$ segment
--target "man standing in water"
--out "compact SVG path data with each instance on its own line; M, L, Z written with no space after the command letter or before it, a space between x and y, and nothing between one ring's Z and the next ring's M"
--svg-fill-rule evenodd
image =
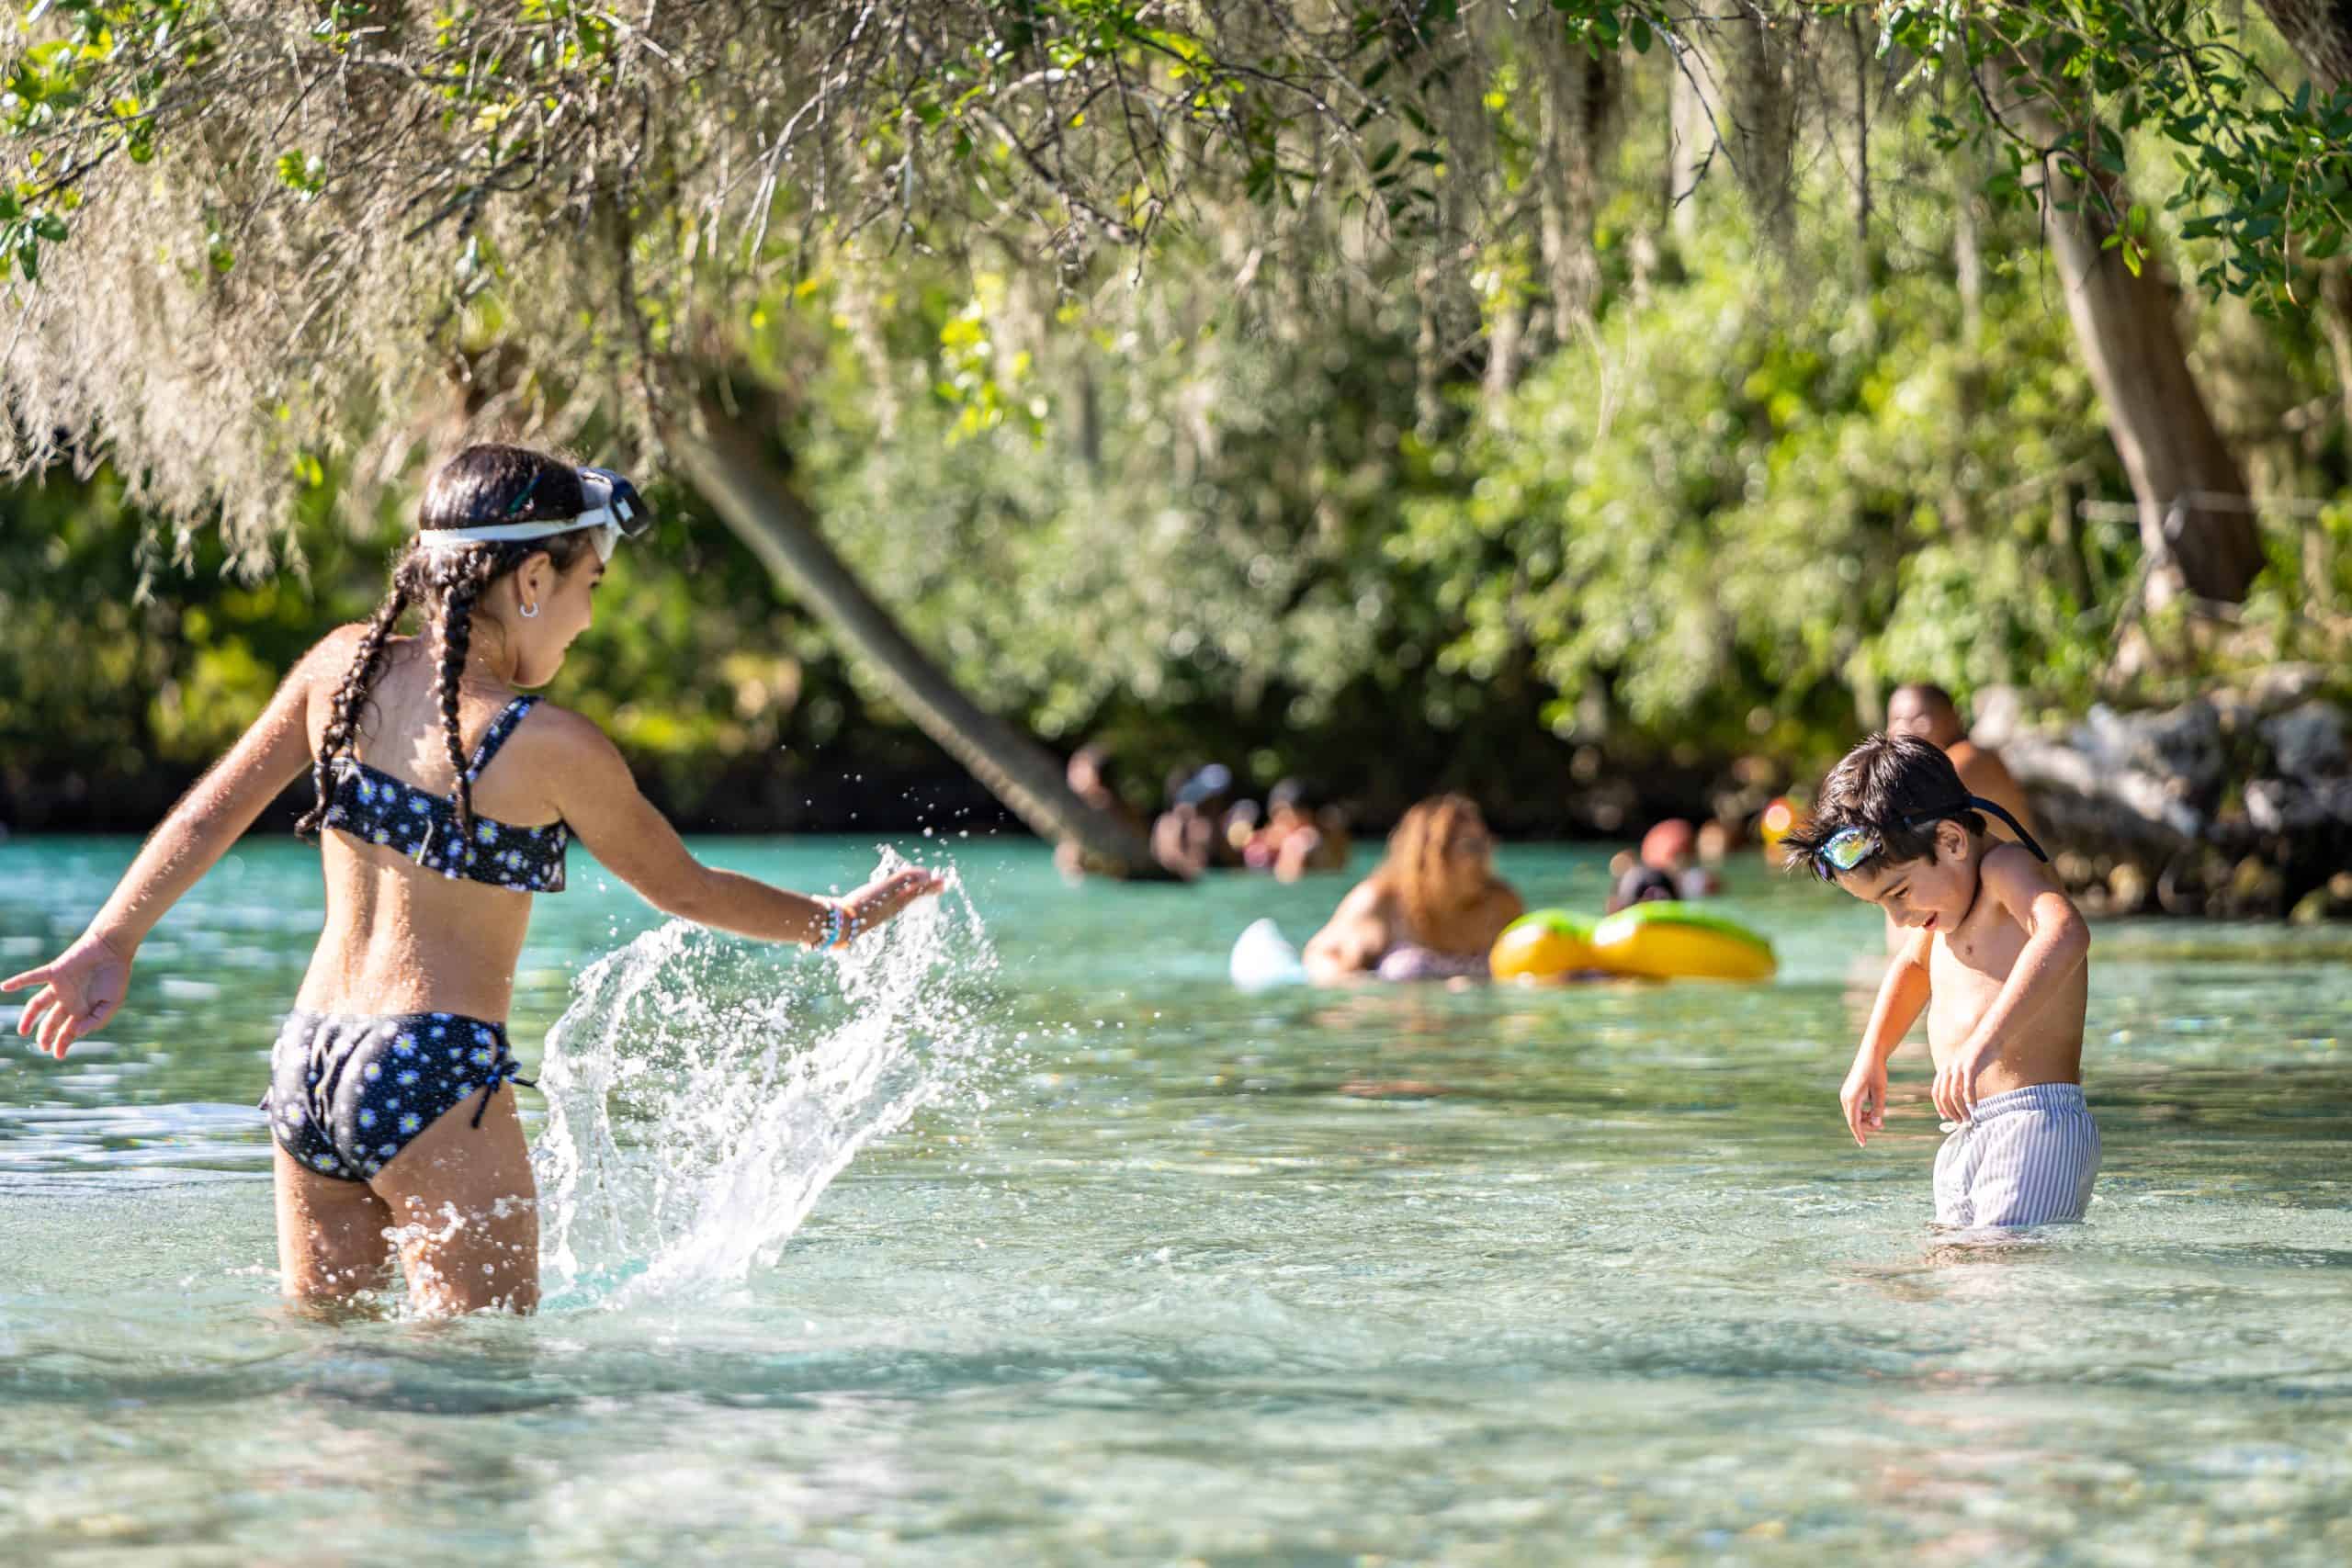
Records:
M1996 750L1978 747L1969 739L1952 698L1940 685L1917 682L1898 687L1889 703L1885 733L1925 739L1945 751L1970 794L1995 801L2031 831L2033 823L2022 791ZM2013 841L2016 836L1996 821L1989 826L1994 837Z

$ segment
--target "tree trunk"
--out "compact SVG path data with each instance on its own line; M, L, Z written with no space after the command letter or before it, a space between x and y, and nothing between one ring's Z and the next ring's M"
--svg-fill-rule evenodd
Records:
M1540 14L1537 40L1543 74L1540 122L1543 153L1535 176L1539 183L1539 248L1552 300L1552 339L1557 345L1570 343L1577 328L1592 321L1600 278L1593 229L1601 192L1601 167L1617 129L1622 70L1614 55L1591 56L1547 13Z
M2337 375L2346 435L2352 435L2352 269L2340 258L2329 266L2322 279L2318 312L2323 332L2329 344Z
M912 642L886 609L873 598L822 537L811 515L766 454L761 437L718 409L705 408L700 429L666 428L662 436L691 482L777 579L876 671L892 695L927 733L1043 838L1077 844L1089 869L1127 879L1167 879L1144 836L1128 824L1087 805L1068 788L1063 767L1045 749L1001 719L979 708Z
M2345 0L2262 0L2263 7L2312 74L2316 93L2325 95L2352 81L2352 4Z
M2263 0L2263 7L2305 65L2317 95L2329 95L2352 83L2352 0ZM2324 265L2318 315L2335 357L2347 434L2352 434L2352 263L2340 257Z
M1804 18L1797 7L1747 0L1693 23L1694 31L1705 43L1705 62L1716 91L1712 96L1717 132L1748 202L1766 249L1786 259L1795 251L1797 97L1792 73Z
M1719 95L1711 93L1703 82L1710 68L1697 48L1677 48L1670 53L1667 112L1669 150L1665 174L1665 220L1677 243L1687 252L1697 237L1697 188L1717 147L1713 112Z
M2109 433L2135 491L2143 548L2150 557L2147 602L2159 606L2184 592L2213 601L2242 602L2263 562L2253 515L2244 508L2246 480L2213 421L2189 365L2176 319L2176 291L2150 256L2136 275L2126 266L2120 247L2106 249L2102 198L2116 211L2128 210L2131 197L2117 177L2100 174L2096 193L2052 159L2044 159L2042 219L2064 284L2068 311L2091 378L2106 408ZM2038 141L2048 146L2061 132L2037 102L2019 109ZM2228 498L2237 508L2208 510L2198 503L2200 493Z

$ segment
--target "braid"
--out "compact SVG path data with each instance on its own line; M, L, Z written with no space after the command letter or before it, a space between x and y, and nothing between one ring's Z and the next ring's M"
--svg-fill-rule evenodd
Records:
M459 844L452 866L462 865L466 849L470 845L473 829L470 793L458 716L458 694L470 639L472 609L482 585L480 580L503 551L474 551L466 563L474 570L461 571L442 596L439 627L443 649L434 688L442 716L445 744L455 779L453 794L458 808Z
M314 760L313 775L314 806L297 822L298 834L314 839L323 827L331 791L331 765L335 756L351 748L368 693L380 671L389 637L411 602L411 591L404 578L396 574L392 586L377 609L360 640L353 662L333 702L332 715Z
M383 670L388 638L410 606L422 607L440 636L441 649L434 686L451 771L460 840L449 867L459 871L474 829L471 792L459 725L459 698L477 603L484 591L536 556L545 554L559 573L570 571L591 544L588 535L572 533L447 552L411 547L393 564L391 586L358 643L352 666L338 693L313 765L316 802L298 822L298 831L311 838L324 827L332 793L334 759L351 750L371 688ZM488 445L469 447L437 471L429 485L419 520L419 536L480 524L574 516L585 506L578 471L566 462L519 447Z

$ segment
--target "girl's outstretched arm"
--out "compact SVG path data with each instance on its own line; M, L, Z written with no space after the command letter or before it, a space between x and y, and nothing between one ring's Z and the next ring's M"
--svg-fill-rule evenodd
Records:
M696 862L672 824L643 795L616 747L592 720L564 710L548 710L539 743L556 749L560 761L547 772L560 815L596 859L662 912L706 926L768 941L820 945L833 933L830 915L839 910L844 942L888 919L916 899L940 891L944 880L931 871L910 867L878 879L837 900L803 896Z
M156 923L249 827L265 807L311 766L307 717L309 698L319 679L337 680L350 662L360 626L330 633L288 676L266 709L230 751L178 802L149 840L83 935L51 963L0 981L0 992L40 986L19 1015L17 1032L34 1037L38 1048L62 1059L72 1043L110 1018L123 998L137 949Z

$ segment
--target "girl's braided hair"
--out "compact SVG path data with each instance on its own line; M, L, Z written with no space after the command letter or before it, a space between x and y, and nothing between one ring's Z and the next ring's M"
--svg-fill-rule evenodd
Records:
M334 702L313 766L314 805L297 823L298 833L313 838L323 827L332 792L333 761L340 754L354 751L369 692L382 670L389 638L410 606L421 608L440 635L441 653L435 688L453 775L462 843L472 836L470 789L458 722L458 694L472 628L472 609L482 592L536 554L546 553L559 572L568 571L589 545L590 534L578 531L535 539L485 543L449 552L422 549L413 539L394 560L389 592L373 614ZM577 516L587 504L576 468L553 457L512 445L481 445L466 448L433 475L420 510L419 531Z

